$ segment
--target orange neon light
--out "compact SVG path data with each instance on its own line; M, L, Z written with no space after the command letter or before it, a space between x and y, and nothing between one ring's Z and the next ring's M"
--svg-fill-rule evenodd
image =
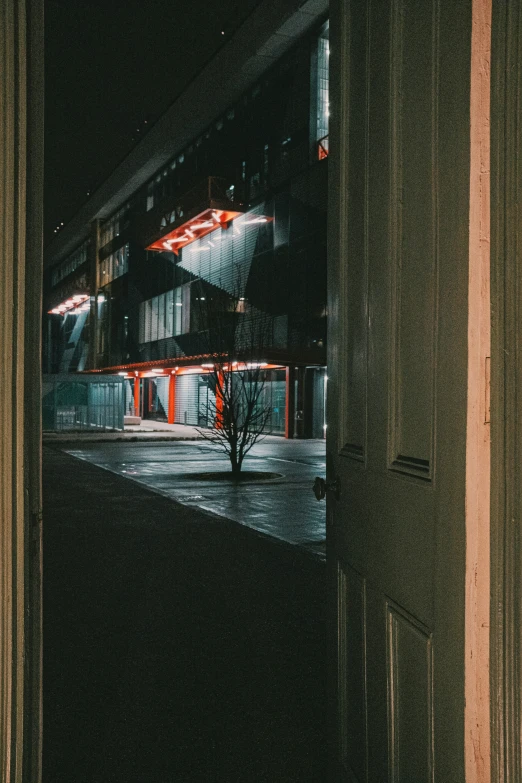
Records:
M244 214L243 212L227 210L213 209L210 208L205 210L155 241L149 245L146 249L152 251L164 252L169 251L178 254L181 248L210 233L219 228L224 228L234 219Z
M118 374L132 380L136 383L140 378L153 378L157 379L164 378L171 378L179 375L190 374L198 374L202 375L209 374L214 371L216 365L205 363L204 364L183 366L166 367L161 371L149 368L137 370L130 368L124 371L120 371ZM269 362L235 362L228 364L218 365L218 373L229 371L233 372L261 368L265 370L276 369L281 369L285 365ZM104 372L114 372L105 370Z

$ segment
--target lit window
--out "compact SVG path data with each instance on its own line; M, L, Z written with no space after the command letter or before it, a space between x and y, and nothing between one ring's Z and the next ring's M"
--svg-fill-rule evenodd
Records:
M316 81L316 95L315 97L316 115L315 140L317 145L317 149L319 160L328 156L329 112L329 24L327 21L318 37L317 44L316 71L315 77Z

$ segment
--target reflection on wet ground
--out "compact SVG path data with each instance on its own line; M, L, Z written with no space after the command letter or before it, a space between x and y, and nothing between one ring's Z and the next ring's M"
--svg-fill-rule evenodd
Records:
M220 480L202 480L194 474L227 470L230 465L225 455L213 445L199 441L133 442L109 442L72 444L63 449L70 454L140 483L183 504L196 507L230 519L266 534L304 548L324 558L325 546L325 502L318 503L311 491L315 476L325 476L325 441L319 440L290 441L274 437L269 437L254 447L245 459L243 471L279 473L282 477L261 481L244 481L238 485Z

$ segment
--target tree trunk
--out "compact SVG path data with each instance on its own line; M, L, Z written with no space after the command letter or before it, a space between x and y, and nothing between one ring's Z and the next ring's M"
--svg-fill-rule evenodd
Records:
M238 457L237 453L233 450L230 454L231 469L233 476L237 477L240 475L242 466L242 459Z

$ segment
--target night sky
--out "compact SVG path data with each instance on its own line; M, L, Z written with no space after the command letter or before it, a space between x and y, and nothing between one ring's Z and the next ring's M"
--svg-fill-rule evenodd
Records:
M257 4L260 0L221 0L217 3L199 0L185 4L175 0L50 0L45 0L46 71L45 188L45 236L47 242L55 236L54 229L62 222L66 224L92 192L124 157Z

